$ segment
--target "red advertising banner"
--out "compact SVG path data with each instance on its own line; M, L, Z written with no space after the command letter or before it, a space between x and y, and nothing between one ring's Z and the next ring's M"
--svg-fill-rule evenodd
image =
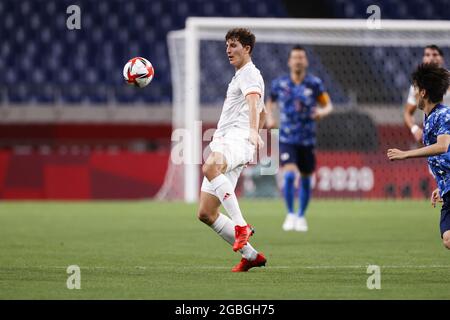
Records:
M47 155L36 153L23 155L14 154L10 151L0 151L0 199L133 199L152 198L160 188L165 178L169 157L168 152L150 152L136 153L121 151L115 153L103 152L93 152L86 155L60 154L56 153ZM314 196L318 198L364 198L368 199L395 198L412 198L419 199L428 198L436 185L429 171L425 159L414 159L397 162L390 162L383 153L334 152L317 152L318 165L313 180Z
M315 197L337 197L342 198L352 197L367 198L428 198L436 185L435 181L428 168L426 159L410 159L403 161L397 161L393 162L389 161L384 153L330 152L317 152L318 167L315 173L314 186L314 193Z
M24 155L14 154L9 151L0 151L0 199L80 199L130 199L151 198L157 193L164 180L168 162L168 153L147 152L143 153L134 153L123 151L112 153L93 152L87 155L59 154L49 154L49 155L34 153Z

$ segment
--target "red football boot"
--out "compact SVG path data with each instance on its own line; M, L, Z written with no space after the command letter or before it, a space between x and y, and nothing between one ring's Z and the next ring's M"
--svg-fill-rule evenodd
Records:
M240 263L239 263L235 266L232 268L232 272L247 272L250 268L257 267L265 266L267 260L266 259L262 253L258 253L256 259L251 261L244 258L241 259Z
M235 241L233 245L233 251L237 251L241 249L247 244L248 240L253 233L254 233L254 229L249 225L244 226L240 226L236 225L235 228Z

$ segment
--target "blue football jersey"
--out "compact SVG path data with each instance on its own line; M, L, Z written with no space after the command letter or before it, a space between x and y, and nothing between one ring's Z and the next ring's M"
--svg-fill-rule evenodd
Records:
M450 134L450 108L439 103L430 113L429 115L424 118L423 142L426 146L434 144L437 142L437 136L444 134ZM441 197L450 190L450 153L448 150L446 153L434 156L428 157L428 164L437 182Z
M306 146L315 146L316 142L316 124L312 117L315 108L317 104L317 99L325 90L321 79L310 74L307 74L300 84L295 84L291 79L290 75L282 76L272 81L270 94L272 101L276 102L279 107L280 113L280 136L279 138L280 142L285 143Z

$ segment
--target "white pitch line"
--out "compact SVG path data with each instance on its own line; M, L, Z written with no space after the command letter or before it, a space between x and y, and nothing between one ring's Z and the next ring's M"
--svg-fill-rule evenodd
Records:
M230 266L184 266L170 265L148 266L119 266L115 267L99 266L82 266L81 264L80 269L95 270L148 270L172 268L183 269L211 269L226 270L230 268ZM264 268L273 269L343 269L366 269L369 265L324 265L302 266L267 266ZM450 265L380 265L379 267L383 269L446 269L450 269ZM67 269L68 266L21 266L20 268L28 268L51 269ZM0 266L0 271L5 267ZM7 266L7 269L15 268Z
M347 265L349 266L341 265L332 266L328 265L319 265L317 266L266 266L266 268L273 269L365 269L370 265ZM450 268L450 265L381 265L380 268L393 269L403 269L401 268L410 269L423 269ZM194 266L192 267L182 267L180 268L211 269L227 269L230 267L216 266Z

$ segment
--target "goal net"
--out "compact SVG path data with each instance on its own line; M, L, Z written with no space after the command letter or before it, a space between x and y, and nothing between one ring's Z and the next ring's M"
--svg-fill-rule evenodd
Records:
M403 110L410 84L410 75L416 65L421 62L425 45L436 44L450 60L450 22L440 21L417 21L381 20L380 29L371 29L366 20L231 18L194 18L187 18L185 30L169 32L168 42L173 90L173 118L172 151L164 184L158 194L158 199L178 199L194 203L198 198L201 179L201 165L211 132L205 130L215 127L219 118L227 87L235 71L228 61L225 51L225 33L233 27L247 27L256 35L256 44L252 54L252 60L261 71L266 85L266 100L269 94L272 80L288 73L287 60L290 48L298 43L306 49L309 62L309 72L321 78L334 106L334 113L318 123L317 167L314 182L315 195L321 197L351 197L368 198L409 197L418 198L428 196L435 183L427 171L425 160L412 160L400 165L386 161L386 147L410 148L416 146L410 131L403 125ZM258 193L257 187L264 183L246 183L242 194ZM243 173L243 179L257 179L252 170ZM421 112L416 112L416 123L420 124L422 120Z

